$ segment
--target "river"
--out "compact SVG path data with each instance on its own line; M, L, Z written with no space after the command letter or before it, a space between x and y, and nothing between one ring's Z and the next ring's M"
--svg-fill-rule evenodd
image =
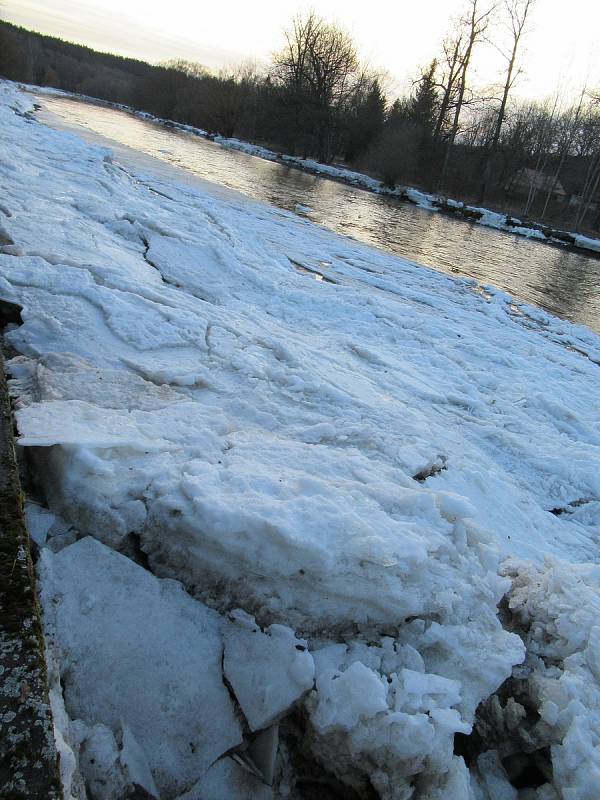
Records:
M44 95L36 97L43 107L42 119L47 122L102 137L105 144L117 143L182 168L204 179L232 189L252 198L292 211L299 205L311 210L304 213L312 220L333 230L415 262L441 271L470 277L485 285L493 285L521 299L559 316L600 332L600 259L570 250L451 218L385 197L226 148L205 139L138 118L129 113L68 98Z

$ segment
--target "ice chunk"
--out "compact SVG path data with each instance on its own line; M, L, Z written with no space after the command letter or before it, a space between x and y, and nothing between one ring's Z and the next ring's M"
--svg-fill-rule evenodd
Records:
M228 756L216 762L192 789L178 797L177 800L274 800L274 791Z
M122 771L119 758L119 749L113 731L104 724L99 723L92 726L88 731L81 745L79 756L80 767L85 777L87 786L92 800L112 800L126 795L127 782Z
M314 663L305 641L297 638L291 629L281 625L272 625L263 632L257 625L248 626L248 618L243 618L228 627L225 639L224 673L236 696L252 730L258 730L266 727L281 716L314 684Z
M482 800L475 796L471 783L471 776L462 758L453 756L451 760L447 771L439 775L425 776L420 783L420 796L429 800ZM392 791L389 796L393 796Z
M517 800L518 796L517 790L510 783L506 772L501 762L497 751L492 750L482 753L477 760L477 766L482 779L483 784L490 800Z
M395 704L396 710L414 712L420 709L427 711L440 708L447 708L457 704L461 701L460 683L434 674L425 674L408 669L401 669L400 678L395 694Z
M250 745L248 749L248 754L262 775L264 780L268 785L272 785L274 777L276 760L279 741L279 723L277 723L259 732Z
M587 646L585 652L585 656L588 667L593 674L596 681L600 683L600 626L593 626L590 630Z
M348 731L356 727L358 723L388 709L386 697L387 689L380 676L357 660L346 671L327 670L317 679L318 704L312 716L312 722L321 732L331 728L339 728Z
M27 527L30 536L36 543L40 547L44 545L49 532L56 520L55 515L38 504L30 501L25 503L25 515Z
M138 565L88 537L54 555L44 550L41 563L42 593L47 632L60 649L66 707L71 717L79 717L89 725L100 724L115 732L123 725L131 732L144 754L158 790L174 793L193 783L220 755L241 742L241 732L221 672L222 641L219 615L189 597L175 581L159 580ZM124 759L137 774L144 774L138 749L126 732Z
M84 796L83 781L79 768L78 747L72 738L70 731L70 721L64 705L64 700L60 684L59 669L57 660L50 647L46 647L46 661L48 674L49 698L52 714L55 742L59 757L60 776L63 793L63 800L77 800Z
M158 791L147 762L145 754L139 745L130 729L126 725L122 725L122 746L120 756L120 761L122 765L129 782L133 786L140 786L150 795L155 798L159 797Z
M510 560L505 568L513 581L508 603L528 650L523 688L530 696L529 700L539 709L541 719L536 725L527 727L528 738L540 749L551 750L551 785L559 797L590 798L597 796L600 779L600 682L598 674L598 620L600 613L600 568L596 565L574 565L549 560L542 566Z
M323 673L330 670L337 670L344 660L348 649L347 645L339 643L332 643L311 651L315 665L315 671L317 678Z
M115 734L110 728L102 724L96 724L88 728L82 720L75 720L70 725L73 741L78 757L78 765L85 780L86 789L82 786L73 786L71 781L65 789L65 800L89 797L93 800L113 800L117 798L136 797L141 793L145 797L159 800L160 796L146 762L145 756L129 729L125 726ZM70 788L74 789L72 796Z
M383 637L381 646L355 641L347 648L332 644L315 650L318 667L316 688L305 701L310 721L308 741L316 758L360 794L369 785L377 786L383 799L410 796L411 777L418 772L427 790L445 785L445 775L453 761L453 741L456 732L471 733L471 727L452 706L461 702L460 683L442 676L415 671L401 666L406 662L421 667L412 647L395 643L388 637ZM452 780L459 786L465 782L457 765L458 772ZM337 662L337 669L326 666Z

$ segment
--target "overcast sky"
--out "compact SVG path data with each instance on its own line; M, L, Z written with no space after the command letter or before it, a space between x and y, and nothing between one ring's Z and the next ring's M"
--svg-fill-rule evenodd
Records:
M452 19L464 6L464 0L360 0L314 0L310 3L299 0L228 0L224 2L191 0L0 0L0 15L11 22L93 47L155 62L176 57L188 58L215 68L249 57L265 61L281 43L281 33L295 13L314 8L318 14L347 28L359 47L362 57L373 66L387 70L400 86L408 87L419 69L435 56ZM530 31L524 43L522 62L525 71L516 90L522 96L539 98L551 95L558 87L574 97L585 82L597 88L600 84L600 0L537 0ZM502 61L492 46L482 46L477 61L477 82L488 85L499 77Z

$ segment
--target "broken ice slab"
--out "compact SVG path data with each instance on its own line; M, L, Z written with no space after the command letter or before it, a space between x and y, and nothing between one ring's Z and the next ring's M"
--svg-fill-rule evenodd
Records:
M263 632L253 619L238 610L233 616L234 622L228 627L225 638L224 673L236 696L250 727L254 731L267 727L286 713L290 708L308 689L312 688L314 680L314 663L304 640L298 639L290 628L282 625L272 625Z
M61 652L61 671L66 707L71 718L80 718L90 727L100 722L114 732L126 726L144 754L159 792L172 797L194 784L207 768L225 752L241 743L241 730L222 678L222 619L213 611L187 595L178 582L159 579L133 562L88 536L57 554L44 550L41 557L42 595L47 633Z
M44 545L49 532L56 520L55 515L37 503L29 501L25 502L24 510L28 531L30 536L36 543L40 547Z
M214 764L196 784L192 789L176 799L178 800L274 800L274 791L230 757L225 757Z
M131 732L125 725L116 735L105 725L97 724L89 728L80 720L71 722L70 735L78 752L78 767L88 789L81 794L76 787L69 786L68 793L65 788L65 798L85 796L93 800L114 800L114 798L129 798L139 800L159 800L160 795L151 773L144 753Z
M279 724L277 723L261 731L250 744L247 752L254 764L260 772L265 783L269 785L273 784L276 760L279 742Z
M120 754L120 761L126 776L132 786L140 787L150 796L154 798L158 798L159 794L147 762L144 752L127 726L124 725L122 732L122 746Z
M518 793L514 786L511 785L507 774L501 762L499 754L496 750L490 750L480 754L477 760L477 765L481 778L481 782L478 788L487 793L489 797L500 800L517 800Z

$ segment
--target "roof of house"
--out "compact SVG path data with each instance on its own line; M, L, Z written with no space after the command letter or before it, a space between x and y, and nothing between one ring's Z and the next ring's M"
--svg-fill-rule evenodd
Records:
M556 179L552 176L537 170L525 167L518 172L513 185L522 186L528 188L532 186L537 190L546 191L552 188L553 194L557 195L566 196L566 192L563 185L560 180Z

